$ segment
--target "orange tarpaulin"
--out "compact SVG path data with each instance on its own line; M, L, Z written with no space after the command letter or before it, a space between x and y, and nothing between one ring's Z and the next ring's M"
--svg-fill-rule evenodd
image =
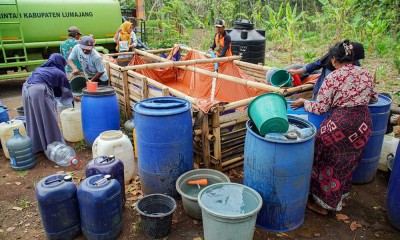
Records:
M177 90L189 96L207 101L201 101L203 104L210 105L212 82L213 78L205 75L188 70L175 67L166 67L164 68L137 70L137 72ZM256 96L266 92L265 91L233 82L219 79L216 79L215 95L214 99L221 102L232 102ZM231 61L227 62L220 62L218 72L219 73L236 77L252 81L255 81L253 77L245 73ZM192 49L182 60L207 59L204 55ZM189 65L194 67L204 69L213 72L214 70L214 63L209 63L205 64L201 64ZM136 54L132 62L135 65L147 64L144 60L137 55ZM171 60L172 53L168 56Z

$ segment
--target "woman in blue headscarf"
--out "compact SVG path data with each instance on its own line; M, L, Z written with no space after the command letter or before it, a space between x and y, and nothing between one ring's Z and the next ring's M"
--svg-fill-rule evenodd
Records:
M65 105L71 103L73 100L73 96L71 90L71 86L66 76L65 67L67 63L64 57L60 54L54 52L50 57L46 63L35 69L25 82L22 89L23 104L27 127L27 134L31 139L34 153L46 150L47 145L55 141L65 142L58 124L56 112L56 99Z

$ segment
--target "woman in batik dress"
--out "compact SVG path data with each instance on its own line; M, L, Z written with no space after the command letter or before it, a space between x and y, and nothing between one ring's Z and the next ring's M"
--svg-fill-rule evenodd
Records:
M368 107L368 103L374 103L378 101L378 94L369 74L364 68L353 65L355 59L354 47L346 40L337 44L330 49L332 63L336 70L326 77L318 93L316 103L303 99L299 99L290 105L294 109L304 105L306 111L317 114L322 114L331 110L331 112L318 129L315 141L315 148L310 189L312 197L307 204L308 208L323 215L327 215L329 210L334 211L340 211L343 205L343 201L350 193L352 174L360 162L364 148L371 134L372 121Z

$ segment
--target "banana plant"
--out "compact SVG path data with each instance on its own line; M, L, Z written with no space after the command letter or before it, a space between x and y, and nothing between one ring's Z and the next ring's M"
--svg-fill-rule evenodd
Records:
M366 25L366 31L370 39L369 49L368 49L371 53L374 49L376 44L376 41L382 37L386 30L388 26L388 25L387 21L382 19L381 16L381 12L378 12L377 16L371 21L367 21L365 27Z
M300 28L304 23L304 21L302 21L302 17L304 12L299 12L301 13L297 14L297 3L292 9L289 2L288 2L286 6L285 12L286 14L285 19L286 19L285 23L286 27L285 32L286 36L289 40L290 46L290 61L291 65L293 63L293 59L294 43L297 38L297 36L301 35L301 31Z
M350 16L354 8L356 0L318 0L323 6L322 8L328 20L327 25L335 28L335 33L334 38L336 42L341 40L342 36L342 31L349 23Z
M282 3L277 11L274 11L271 7L267 6L265 8L268 13L268 20L266 20L262 19L263 25L264 23L266 29L268 30L270 39L276 44L277 43L282 40L281 39L282 32L284 29L285 23L286 21L284 16L284 12L283 3Z

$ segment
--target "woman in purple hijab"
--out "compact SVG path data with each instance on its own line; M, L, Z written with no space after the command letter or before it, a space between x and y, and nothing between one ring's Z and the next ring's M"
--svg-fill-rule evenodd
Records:
M65 67L67 63L64 57L60 54L54 52L50 57L46 63L35 69L25 82L22 89L23 102L23 106L26 119L27 129L27 135L32 139L33 152L35 153L46 150L47 145L55 141L65 142L58 124L56 112L56 99L65 104L71 103L73 100L73 96L71 90L71 86L66 76Z

